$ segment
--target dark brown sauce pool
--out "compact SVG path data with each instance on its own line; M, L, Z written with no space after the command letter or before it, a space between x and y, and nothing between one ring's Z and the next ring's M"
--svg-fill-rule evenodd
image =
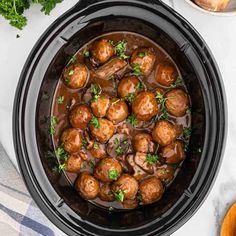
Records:
M62 78L59 81L55 91L53 104L52 115L57 117L59 122L56 126L56 132L53 138L54 148L58 147L60 144L60 135L65 128L71 127L68 119L69 111L74 104L83 103L87 103L83 96L91 85L92 84L96 84L100 85L103 91L112 97L117 97L117 86L119 81L123 76L131 71L131 67L129 66L124 70L120 71L116 74L115 78L102 80L102 79L96 77L92 70L93 69L91 65L90 60L84 57L83 53L85 49L90 49L94 41L100 38L106 38L115 42L123 40L127 41L126 51L126 55L131 55L133 50L139 47L150 47L154 49L156 56L154 68L150 75L146 77L142 77L142 80L145 84L145 89L151 91L155 91L158 87L164 89L166 93L171 88L163 87L154 80L155 69L160 62L168 62L173 64L179 72L179 78L183 79L176 65L167 53L155 43L149 39L139 34L128 32L112 32L101 36L92 40L82 47L76 54L77 61L86 65L90 71L90 77L85 87L81 89L77 90L70 89L63 83ZM179 136L176 138L183 141L187 146L190 139L183 136L183 127L191 127L191 114L189 113L182 117L176 117L169 115L170 119L175 125L179 131ZM147 122L147 124L142 124L142 128L134 127L125 121L124 121L116 125L116 128L126 122L130 130L131 138L141 131L149 132L150 134L155 122ZM116 209L123 209L121 203L115 201L113 202L107 202L100 200L98 197L90 202L97 204L102 207L112 207ZM89 151L85 150L88 154L88 162L83 163L81 171L87 171L92 173L93 169L88 165L89 160L94 159L96 163L99 159L94 158ZM77 178L78 174L64 172L72 186L76 178ZM63 104L58 104L55 99L59 96L64 96L64 100ZM123 138L121 134L115 134L111 139L111 141L117 138ZM176 176L180 167L181 169L181 164L176 167L175 176ZM180 87L187 92L184 82ZM157 119L162 115L160 108Z

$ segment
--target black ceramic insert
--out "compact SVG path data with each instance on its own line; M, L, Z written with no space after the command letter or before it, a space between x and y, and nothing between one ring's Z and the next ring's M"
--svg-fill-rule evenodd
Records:
M225 141L226 129L226 106L223 86L218 68L206 44L190 24L174 11L157 0L142 1L136 0L117 1L107 0L102 1L88 0L82 0L73 8L60 17L41 37L30 54L22 72L15 97L13 121L13 133L16 153L19 165L26 184L32 196L40 208L52 222L69 235L136 235L170 235L190 218L199 207L207 195L219 168ZM106 210L98 207L89 202L82 199L69 184L65 176L52 174L52 169L56 161L53 151L52 141L48 131L48 124L55 87L62 71L69 59L80 47L93 38L105 33L113 31L129 31L141 34L151 39L157 43L173 58L181 72L186 83L192 100L192 134L187 157L180 172L172 185L167 190L164 196L159 202L133 210L115 212L111 214Z

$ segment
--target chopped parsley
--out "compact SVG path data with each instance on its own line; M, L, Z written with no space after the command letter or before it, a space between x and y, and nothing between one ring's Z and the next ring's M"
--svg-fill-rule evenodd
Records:
M140 90L144 88L144 83L140 81L135 87L135 89Z
M94 143L93 146L94 149L98 149L99 145L96 143Z
M123 59L126 59L130 57L126 55L125 56L126 45L127 43L123 40L121 41L120 41L116 44L115 49L116 49L116 53L118 56L119 57Z
M183 86L183 81L179 76L174 83L174 84L171 85L172 88L175 88Z
M192 132L192 131L191 127L184 127L183 132L184 137L186 138L190 137L190 136Z
M130 114L127 118L127 122L134 126L137 124L137 120L135 116L132 114L131 116Z
M96 100L100 97L101 91L101 87L100 86L95 84L91 84L91 87L90 87L93 97L92 101L93 100L94 101L98 101Z
M117 179L119 175L118 171L116 170L110 170L108 173L110 179L113 180L117 180Z
M130 103L132 103L136 96L135 93L129 93L129 94L125 96L125 99Z
M64 169L65 171L66 164L65 163L63 164L57 164L59 165L53 168L53 172L57 173L61 173Z
M64 149L62 145L58 147L57 148L55 151L55 153L58 159L59 158L61 160L67 161L66 160L68 159L69 155Z
M55 135L56 132L55 125L59 123L57 122L59 122L57 117L56 116L52 116L51 119L49 131L51 135Z
M165 120L169 121L169 116L167 112L164 112L162 109L163 113L162 116L160 118L161 120Z
M115 150L116 153L118 154L122 154L123 152L123 148L120 146L118 146Z
M146 56L147 54L147 52L140 52L139 54L138 52L138 57L142 58Z
M64 96L58 96L56 100L58 104L63 104L64 100Z
M136 65L135 63L133 70L134 70L133 73L134 75L139 76L142 74L140 66L141 65L137 63Z
M120 143L119 139L118 138L114 138L116 139L113 141L115 145L119 145Z
M100 124L98 118L94 116L93 116L90 122L94 127L95 128L100 128Z
M83 54L84 57L89 58L90 57L90 53L88 49L84 49Z
M154 164L154 161L155 163L158 159L158 155L152 154L147 154L147 155L146 159L148 164Z
M142 198L140 190L138 190L136 197L138 201L138 202L142 202Z
M94 168L96 163L94 159L93 159L89 161L88 164L90 167L91 168L93 169Z
M170 171L166 169L163 169L159 172L163 175L166 175L170 173Z
M67 86L70 82L70 79L69 78L65 78L67 79L64 79L64 82Z
M70 70L68 74L70 76L72 76L74 74L74 70Z
M82 140L82 145L86 150L87 148L88 142L87 141L84 137Z
M125 195L125 191L121 189L117 190L114 192L114 194L116 201L121 202L125 201L124 200Z
M190 114L191 112L191 107L186 107L186 114Z
M165 104L166 100L173 98L171 97L164 97L160 92L156 92L156 98L158 102L161 106L161 108L163 113L161 117L159 118L162 120L169 120L169 117L167 107L166 109Z

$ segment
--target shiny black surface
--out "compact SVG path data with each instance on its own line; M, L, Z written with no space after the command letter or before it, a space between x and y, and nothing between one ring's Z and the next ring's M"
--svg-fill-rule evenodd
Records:
M207 46L194 29L182 17L159 1L87 1L79 1L76 6L61 17L45 32L32 51L22 72L15 98L13 124L13 132L16 152L21 171L30 192L35 201L50 220L69 235L135 235L169 235L187 221L198 208L206 196L215 177L220 164L225 140L226 122L226 107L223 87L217 66ZM158 43L175 61L185 80L192 100L193 133L189 148L188 155L180 172L172 185L166 192L162 200L154 204L130 211L115 212L111 214L106 210L97 207L79 197L63 175L54 175L51 170L57 160L49 154L53 150L51 138L48 133L48 120L51 110L51 104L55 87L62 71L69 59L82 45L91 39L103 33L122 30L136 32L146 36Z

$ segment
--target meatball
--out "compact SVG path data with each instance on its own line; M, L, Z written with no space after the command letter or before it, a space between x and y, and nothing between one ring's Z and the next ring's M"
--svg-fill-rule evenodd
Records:
M83 159L78 155L70 155L65 163L65 169L67 172L78 173L80 170L82 163L83 163Z
M173 167L169 166L163 166L159 168L158 168L156 172L156 177L157 177L161 180L163 184L167 184L171 182L173 180L175 171Z
M188 108L189 104L189 99L187 94L181 89L173 89L165 94L165 98L170 98L166 100L165 105L167 109L170 113L171 114L178 117L184 116L186 113L186 109Z
M104 94L103 94L101 95L97 98L98 99L92 101L91 104L92 111L94 115L101 118L105 116L110 105L110 99L108 95Z
M109 41L108 39L98 39L94 44L91 50L91 55L92 53L91 61L92 59L93 64L98 65L102 64L109 60L115 53L114 47L113 46Z
M96 198L99 192L99 182L92 176L87 172L82 172L76 180L75 183L75 188L84 199L86 199L90 200Z
M104 201L108 201L110 202L115 200L114 196L111 189L111 185L108 183L103 184L100 188L99 197L99 198Z
M159 64L156 73L155 78L158 83L164 86L169 86L175 82L178 76L178 73L175 67L172 63L168 62L164 62Z
M99 159L104 157L106 156L106 152L102 144L94 143L92 149L91 148L90 152L92 155L94 157Z
M122 204L123 208L128 209L134 209L138 207L138 203L137 199L134 199L130 200L126 200L122 202Z
M153 117L157 115L158 111L158 105L155 96L152 92L142 92L140 93L139 93L132 103L132 109L134 114L137 118L137 119L145 121L149 120Z
M129 94L133 94L137 95L140 90L141 90L142 84L136 76L127 76L129 77L124 77L119 83L117 91L118 91L118 95L122 98L126 98Z
M133 139L133 147L136 152L149 153L154 153L155 151L156 146L154 142L152 140L152 136L150 134L146 133L138 133Z
M63 73L63 81L66 86L73 89L78 89L83 87L86 83L89 76L89 72L87 68L84 64L76 63L78 64L72 64L67 67L66 68Z
M168 121L162 120L163 121L158 121L155 126L152 132L152 136L154 140L162 146L165 146L169 144L175 140L176 138L176 131L174 125Z
M106 143L113 135L115 131L115 127L112 122L106 119L100 118L95 118L94 116L89 125L90 130L93 136L98 142L102 143Z
M103 182L111 182L118 179L122 172L122 168L120 164L118 162L111 158L104 158L100 160L95 167L94 171L94 175L95 177Z
M153 68L156 58L153 48L138 48L132 53L131 58L131 65L134 69L138 63L139 67L140 66L141 73L146 76L150 74Z
M158 178L153 176L154 177L150 177L141 181L139 187L141 197L144 204L149 204L157 201L162 197L164 190L163 186L161 182Z
M129 111L128 112L128 107L126 103L120 99L116 98L114 98L111 100L111 104L107 112L107 118L115 124L117 124L122 121L126 119L128 115Z
M75 105L71 111L70 110L69 118L71 125L75 128L86 129L88 124L92 118L92 114L90 108L88 106L84 105Z
M123 174L117 181L112 184L112 190L115 196L115 200L123 202L125 200L135 199L138 189L138 183L135 178L127 174Z
M98 68L95 72L96 77L100 78L101 79L108 79L113 75L123 69L127 66L127 62L126 61L119 58L114 58L102 66Z
M75 128L68 128L64 130L61 136L61 141L63 144L64 150L69 153L73 153L77 152L81 149L82 145L83 136L81 131Z
M162 148L161 153L162 157L165 158L165 162L168 164L176 164L184 160L185 158L185 154L182 141L177 140L176 141Z

